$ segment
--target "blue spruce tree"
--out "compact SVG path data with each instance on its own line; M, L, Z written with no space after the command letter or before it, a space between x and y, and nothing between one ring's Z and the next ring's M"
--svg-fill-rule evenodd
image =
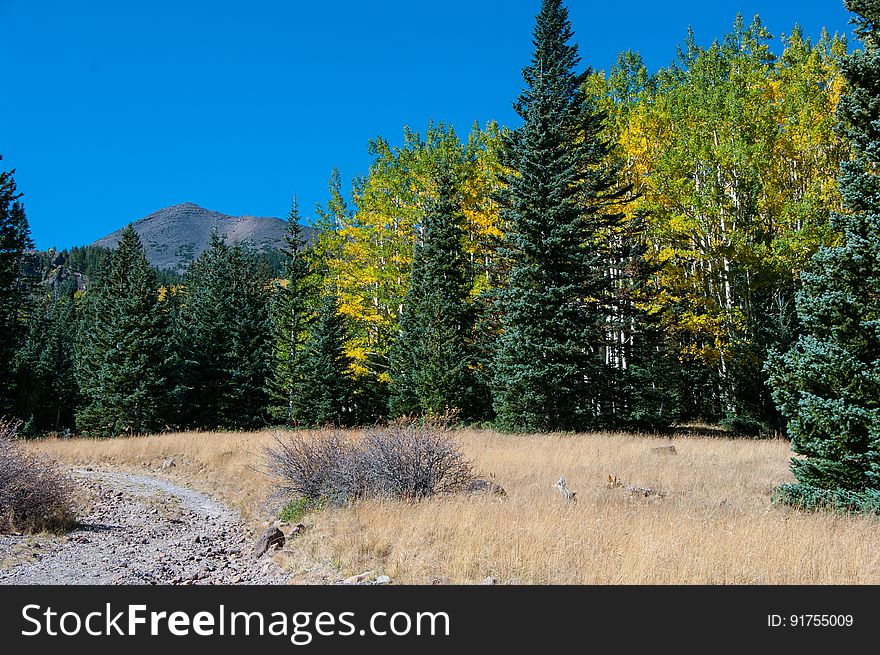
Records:
M803 275L803 287L797 298L797 310L804 330L795 346L785 354L771 357L767 367L775 401L786 420L793 451L802 457L793 459L791 466L798 483L783 485L775 495L781 501L806 508L829 507L860 511L880 510L880 178L877 173L880 162L880 2L876 0L848 0L847 7L855 13L856 33L864 42L864 50L854 52L844 59L842 70L850 89L838 105L839 131L852 143L854 158L842 166L838 186L851 213L831 218L840 238L837 246L821 249L813 258L811 270Z

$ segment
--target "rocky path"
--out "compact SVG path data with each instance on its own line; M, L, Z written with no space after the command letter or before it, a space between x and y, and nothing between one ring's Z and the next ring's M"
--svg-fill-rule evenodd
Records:
M81 526L63 538L0 534L0 584L285 584L286 577L268 553L256 561L253 556L254 538L249 535L238 513L206 495L159 478L106 469L72 470L76 483L85 490L86 506L80 514Z

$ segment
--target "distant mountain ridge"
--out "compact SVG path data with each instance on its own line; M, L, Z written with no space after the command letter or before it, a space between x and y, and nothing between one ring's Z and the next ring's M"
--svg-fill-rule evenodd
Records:
M208 246L212 232L216 229L230 243L245 242L259 252L271 251L282 247L287 228L287 221L274 217L232 216L203 208L193 203L188 202L161 209L132 223L133 228L142 240L148 260L155 268L184 272L189 266ZM121 238L122 228L90 244L113 249ZM314 228L303 226L303 234L310 243L316 232Z

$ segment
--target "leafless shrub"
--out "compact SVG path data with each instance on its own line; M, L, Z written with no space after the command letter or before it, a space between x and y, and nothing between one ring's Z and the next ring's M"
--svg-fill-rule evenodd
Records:
M298 433L283 437L276 434L273 446L265 450L268 472L279 480L279 489L283 494L295 495L312 501L325 500L338 504L365 496L418 499L438 494L465 490L474 478L472 468L449 434L448 423L443 420L421 422L409 419L373 429L360 441L343 438L338 432L328 431L309 437Z
M325 431L309 438L301 433L274 436L274 445L265 449L268 472L279 481L279 492L288 495L294 495L313 501L324 499L340 504L363 495L365 482L362 473L362 454L357 445L334 431Z
M396 422L384 427L374 429L368 434L364 444L365 462L370 489L376 495L410 499L418 499L441 493L450 493L465 490L474 478L473 467L450 436L447 422L429 420L423 423L408 420Z
M0 533L13 531L32 532L46 531L60 533L65 532L75 525L75 515L70 500L73 485L59 470L53 462L26 453L17 442L17 429L21 423L0 417Z

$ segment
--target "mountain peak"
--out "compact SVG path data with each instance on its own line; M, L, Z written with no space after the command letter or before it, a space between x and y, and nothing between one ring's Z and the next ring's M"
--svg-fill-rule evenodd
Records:
M165 209L182 209L193 210L210 211L194 203L189 201L180 203L167 208Z
M134 230L140 237L145 249L148 261L157 268L183 272L208 246L212 232L216 230L231 243L247 243L260 252L282 248L287 226L285 221L276 217L232 216L204 208L192 202L185 202L160 209L132 223ZM96 241L92 245L114 248L123 233L120 229ZM310 241L314 232L312 228L304 227L306 239Z

